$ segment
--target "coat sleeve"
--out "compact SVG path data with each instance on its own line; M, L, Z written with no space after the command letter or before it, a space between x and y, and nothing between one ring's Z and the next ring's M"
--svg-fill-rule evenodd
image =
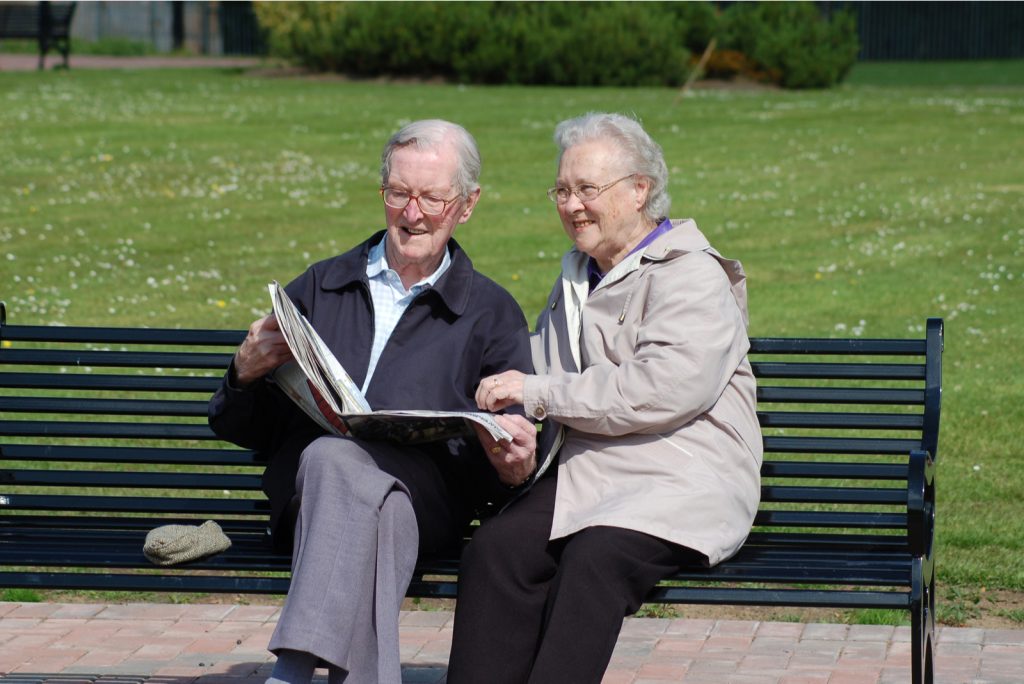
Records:
M518 306L509 295L509 302L498 315L496 328L493 332L484 355L483 364L478 380L506 370L517 370L527 373L533 373L533 366L529 330L526 320Z
M221 438L243 447L266 453L272 453L289 434L294 432L299 424L311 423L285 395L264 377L245 388L240 388L234 382L233 360L219 387L208 404L208 421L214 432ZM289 284L286 289L301 311L306 314L309 292L314 286L312 272L308 271Z
M714 405L750 348L741 311L732 294L728 278L715 258L702 252L694 252L648 273L643 311L632 357L617 365L606 359L590 359L590 365L582 372L528 377L525 388L526 411L534 415L546 414L566 426L586 432L610 436L634 433L660 433L676 429L700 416Z
M509 294L503 292L500 297L491 302L486 334L483 340L483 351L474 384L486 377L508 370L519 370L525 373L533 373L528 324L519 306ZM478 515L485 517L495 514L515 493L500 482L496 471L483 453L478 442L474 439L470 448L473 456L464 463L470 471L474 490L473 498ZM522 407L509 407L507 412L523 414Z

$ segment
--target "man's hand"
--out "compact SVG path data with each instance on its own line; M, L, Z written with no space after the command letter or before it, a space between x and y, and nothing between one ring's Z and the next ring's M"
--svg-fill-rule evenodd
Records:
M521 405L524 400L524 380L525 376L521 371L510 370L499 374L485 378L481 381L476 391L475 398L478 406L481 410L495 412L513 405Z
M503 414L493 416L513 437L511 442L495 441L487 430L476 423L472 423L491 463L497 472L500 482L510 486L517 486L525 483L536 469L536 441L537 433L535 425L522 416L514 414L507 415Z
M243 387L254 382L293 357L282 334L275 316L271 314L252 323L246 337L234 356L234 365L237 383Z

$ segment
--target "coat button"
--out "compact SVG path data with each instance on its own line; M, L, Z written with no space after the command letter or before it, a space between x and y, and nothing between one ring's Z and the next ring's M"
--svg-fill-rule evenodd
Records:
M546 416L546 411L543 405L537 405L533 411L533 416L539 420L543 420Z

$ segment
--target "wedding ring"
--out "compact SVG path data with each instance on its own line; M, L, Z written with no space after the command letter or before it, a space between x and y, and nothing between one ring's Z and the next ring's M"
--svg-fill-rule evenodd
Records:
M497 455L501 453L502 452L502 448L500 446L496 445L490 448L490 450L493 455Z

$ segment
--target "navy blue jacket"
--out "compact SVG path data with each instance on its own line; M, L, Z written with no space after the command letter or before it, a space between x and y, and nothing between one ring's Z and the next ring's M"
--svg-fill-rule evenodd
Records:
M433 287L418 294L401 317L382 353L365 396L373 409L477 410L473 396L481 378L510 369L532 372L527 323L517 303L507 291L473 269L470 259L453 239L448 244L452 264ZM294 518L295 479L301 450L324 432L272 383L262 380L243 390L232 385L230 368L209 406L209 424L220 437L261 454L268 460L261 484L271 504L271 533L276 547L289 548ZM384 235L380 233L344 254L316 263L287 286L286 290L359 387L363 384L371 353L374 315L366 272L368 249ZM463 500L466 520L485 512L489 504L500 503L504 491L476 438L413 446L434 457Z

